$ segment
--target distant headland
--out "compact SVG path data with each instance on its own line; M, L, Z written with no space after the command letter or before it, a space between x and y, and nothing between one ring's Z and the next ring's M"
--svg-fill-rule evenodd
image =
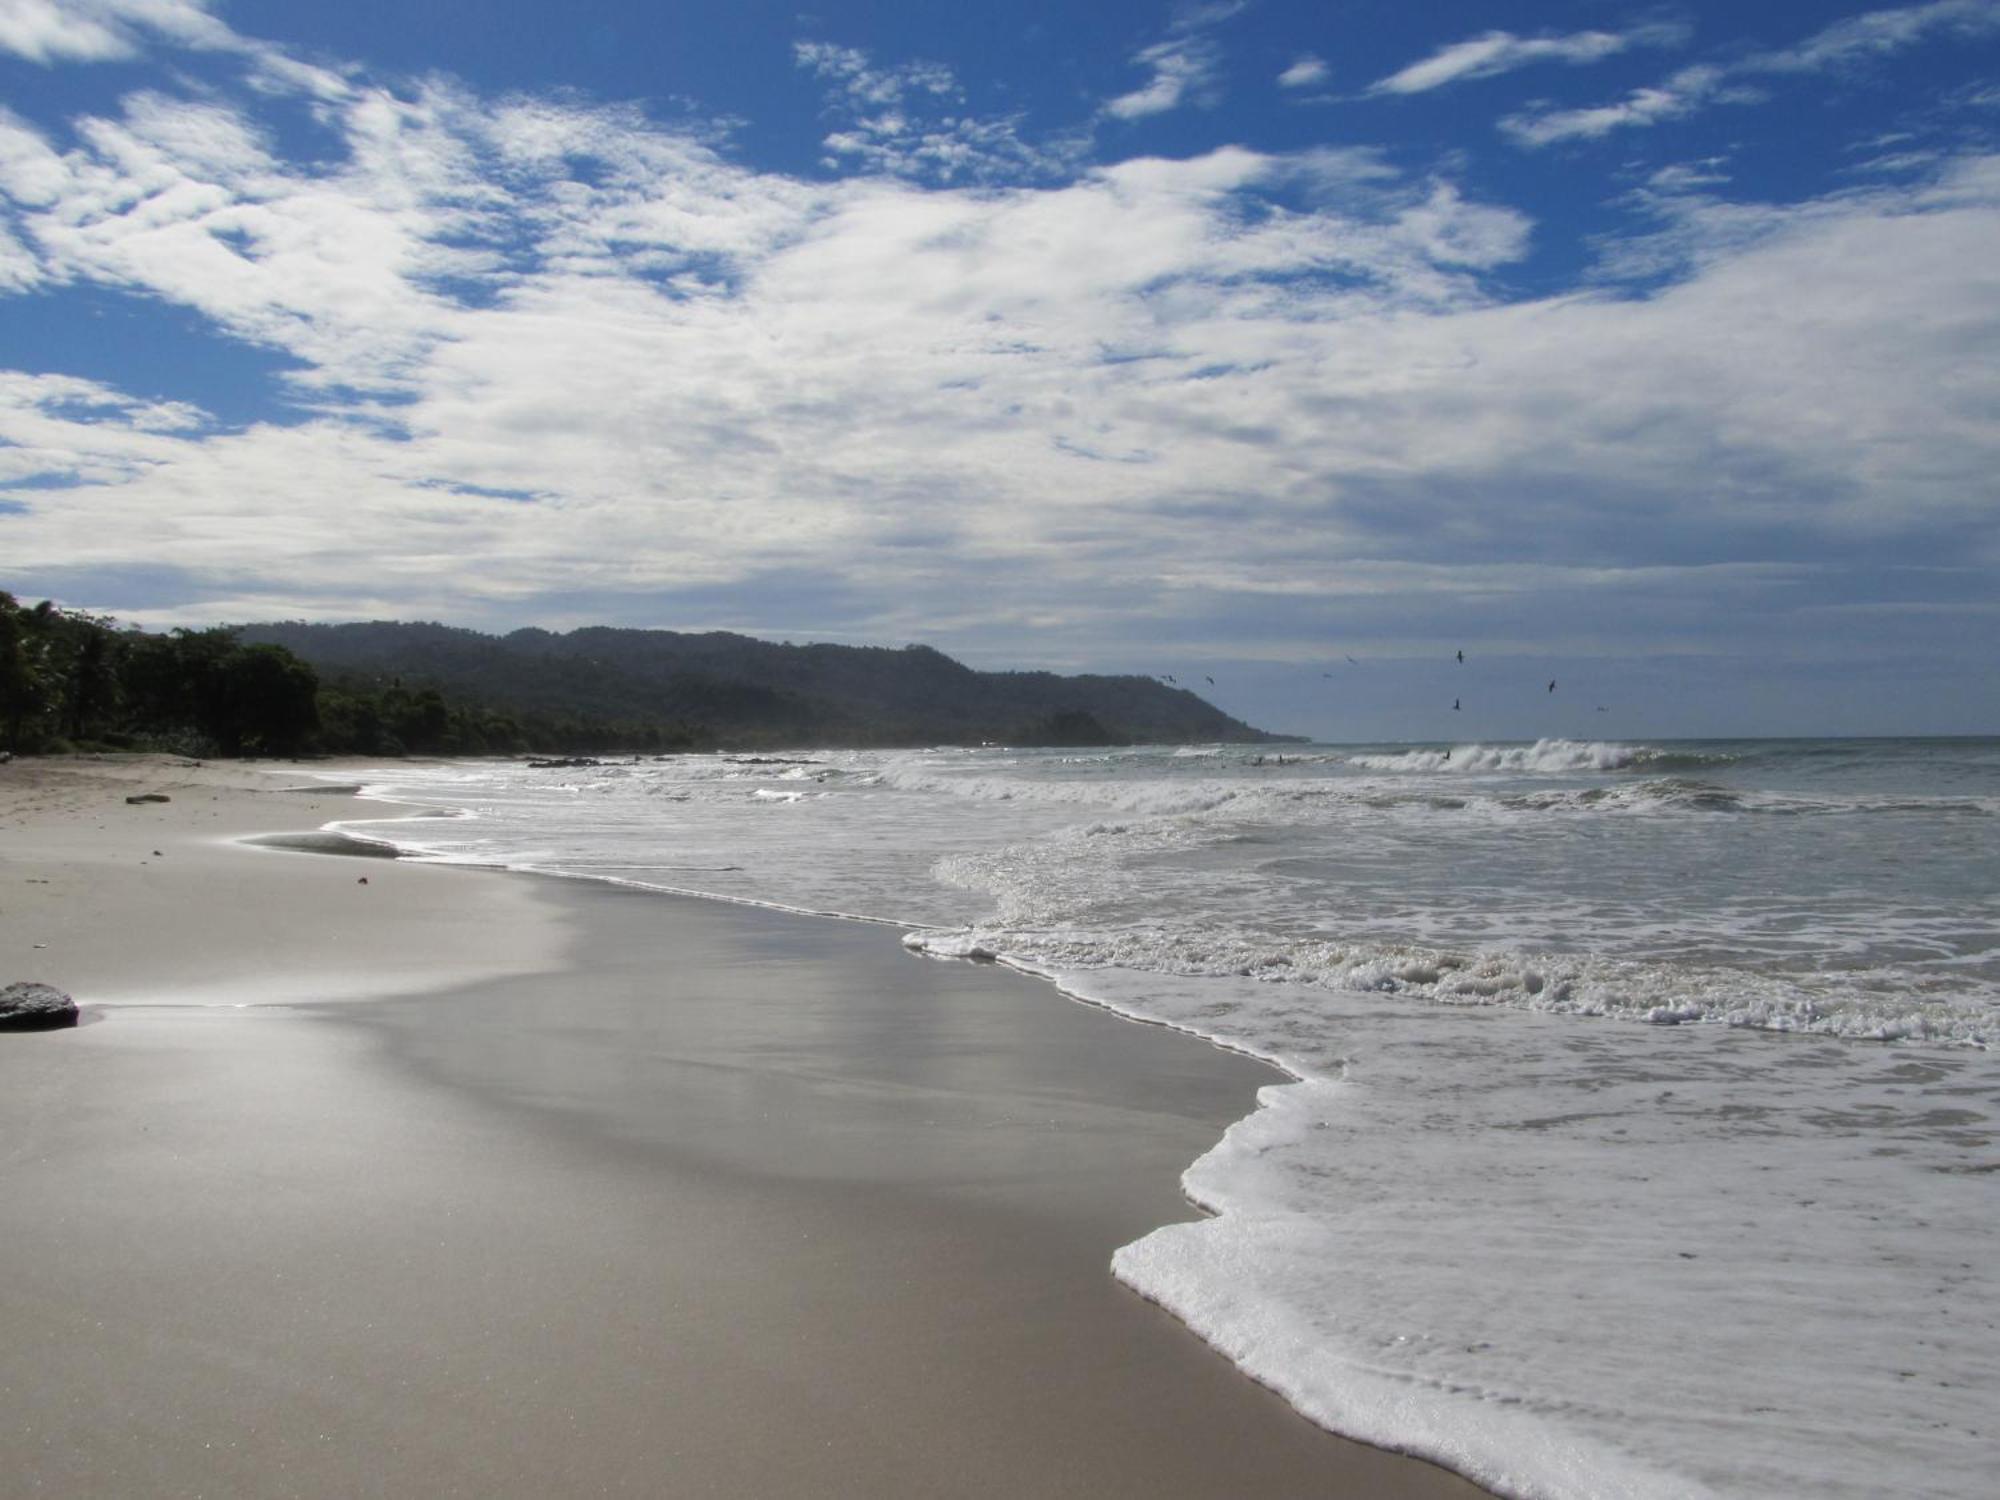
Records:
M445 696L559 724L566 720L630 729L643 724L683 734L693 747L884 746L997 743L1041 746L1275 742L1286 739L1233 718L1188 690L1140 676L977 671L924 644L896 648L771 642L734 633L587 627L564 633L528 628L502 636L428 623L288 624L247 624L236 632L241 642L284 647L332 682L379 687L396 682L435 689ZM601 748L650 748L613 732ZM589 735L558 735L553 739L579 743Z

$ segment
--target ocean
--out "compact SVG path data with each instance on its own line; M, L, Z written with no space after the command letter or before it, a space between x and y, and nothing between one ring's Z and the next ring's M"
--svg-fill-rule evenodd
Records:
M340 825L425 858L546 871L892 924L917 955L1007 962L1086 1000L1268 1059L1286 1073L1183 1179L1210 1218L1168 1226L1116 1252L1111 1269L1317 1421L1341 1433L1432 1458L1510 1497L1990 1497L2000 1467L2000 814L2000 739L1016 749L673 756L569 769L480 760L371 770L367 791L436 816Z

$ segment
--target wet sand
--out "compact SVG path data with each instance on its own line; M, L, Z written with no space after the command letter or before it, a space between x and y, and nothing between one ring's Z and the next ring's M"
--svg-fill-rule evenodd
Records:
M0 975L62 984L92 1011L83 1028L0 1040L0 1493L29 1495L1477 1495L1453 1475L1324 1434L1109 1276L1112 1249L1189 1210L1177 1177L1274 1075L1258 1064L1087 1008L1006 970L913 958L886 929L572 883L224 844L215 833L308 828L353 808L337 796L241 792L223 772L143 809L81 771L58 806L41 776L0 770Z

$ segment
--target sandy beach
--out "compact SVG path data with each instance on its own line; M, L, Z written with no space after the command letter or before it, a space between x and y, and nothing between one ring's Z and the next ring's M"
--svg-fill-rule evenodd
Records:
M0 1038L0 1492L10 1496L790 1495L1477 1496L1454 1475L1323 1433L1108 1274L1112 1250L1159 1224L1192 1216L1177 1178L1275 1074L1175 1033L1120 1021L1008 971L906 955L890 930L549 879L241 844L242 837L310 831L355 810L351 796L282 773L150 759L0 765L0 981L42 979L74 994L86 1013L76 1030Z

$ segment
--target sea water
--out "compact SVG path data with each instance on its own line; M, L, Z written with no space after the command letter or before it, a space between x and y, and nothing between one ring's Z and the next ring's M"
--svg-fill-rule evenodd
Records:
M1510 1496L1991 1496L2000 1480L2000 923L2000 740L1859 740L1021 751L1005 749L676 757L563 769L484 761L396 769L369 790L455 817L342 825L431 858L543 870L899 924L916 953L1009 962L1088 1000L1267 1058L1287 1073L1183 1180L1212 1218L1166 1227L1116 1253L1112 1270L1329 1428L1438 1460Z

